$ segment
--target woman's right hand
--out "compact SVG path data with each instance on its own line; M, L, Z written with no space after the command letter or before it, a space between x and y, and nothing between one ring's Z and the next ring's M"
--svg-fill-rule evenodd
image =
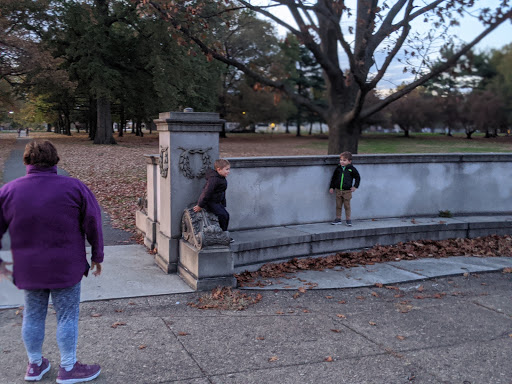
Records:
M11 279L12 275L12 270L11 272L8 268L7 270L7 265L11 265L14 263L10 262L6 262L2 261L1 263L0 261L0 281L4 279Z

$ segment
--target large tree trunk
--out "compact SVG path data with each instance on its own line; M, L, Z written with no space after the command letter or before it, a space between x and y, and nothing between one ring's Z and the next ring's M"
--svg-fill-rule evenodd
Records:
M97 126L96 133L94 139L94 144L116 144L115 140L112 133L112 122L110 106L110 101L104 97L100 97L97 101Z
M120 114L120 121L118 129L118 135L119 137L123 137L123 132L125 128L126 121L125 120L125 110L124 105L121 105Z
M64 133L69 136L71 136L71 123L70 116L68 111L66 111L66 113L64 115Z
M88 121L89 129L89 138L90 140L94 140L96 132L97 125L97 121L96 110L97 103L94 99L90 98L89 101Z
M358 143L360 135L360 125L356 120L349 123L346 123L341 116L340 117L331 119L327 122L329 129L329 133L328 154L339 154L346 151L350 152L353 154L357 154L358 150Z

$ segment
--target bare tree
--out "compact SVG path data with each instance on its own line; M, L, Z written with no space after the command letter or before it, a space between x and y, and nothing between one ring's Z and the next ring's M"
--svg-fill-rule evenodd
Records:
M264 6L248 0L229 0L221 1L201 0L182 2L167 0L144 0L140 3L148 5L171 24L175 32L194 41L207 57L216 59L233 66L263 84L286 94L298 105L302 105L321 116L327 122L330 131L328 152L331 154L346 150L356 152L362 121L430 79L455 65L460 58L501 24L512 17L512 5L506 0L501 0L495 8L475 9L475 0L354 0L355 8L351 9L348 1L336 0L270 0ZM229 28L228 13L242 8L250 9L277 23L295 35L304 46L309 49L324 72L326 82L328 105L324 107L316 105L309 99L287 85L286 81L267 75L249 63L244 63L229 55L222 49L222 44L205 35L205 29L210 28L215 18L221 19L217 25L223 25ZM428 63L428 50L440 36L448 36L449 28L458 24L458 18L469 14L483 24L483 31L465 44L446 61L430 70L425 70ZM419 58L416 68L403 68L413 72L413 78L407 85L368 107L364 107L365 98L377 85L396 61L405 55L404 63ZM276 6L286 6L293 18L295 24L289 24L273 11ZM422 34L418 26L422 21L433 28Z

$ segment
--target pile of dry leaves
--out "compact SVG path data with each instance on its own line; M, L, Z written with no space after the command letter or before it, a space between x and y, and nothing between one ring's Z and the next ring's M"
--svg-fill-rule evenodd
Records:
M199 298L197 303L187 303L189 306L200 309L238 310L244 310L250 305L257 303L262 299L262 295L258 294L254 296L226 287L217 287L210 293L204 295Z
M422 240L399 243L395 245L385 246L377 245L370 249L357 252L344 252L325 257L294 259L288 262L276 264L270 263L264 265L256 272L245 272L235 275L239 286L259 286L263 283L255 280L260 279L285 277L286 274L294 273L301 270L323 270L328 268L341 267L348 268L360 265L369 265L382 262L390 261L409 260L423 258L439 258L455 256L474 256L479 257L502 256L512 256L512 237L508 235L503 236L492 235L484 237L469 239L461 238L438 241L428 240Z

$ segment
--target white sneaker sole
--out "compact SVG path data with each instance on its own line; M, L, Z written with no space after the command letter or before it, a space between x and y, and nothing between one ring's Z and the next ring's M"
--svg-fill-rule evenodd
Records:
M40 375L36 377L32 376L25 376L24 379L26 381L39 381L43 378L44 374L45 374L50 370L51 366L50 362L48 366L44 371L42 371Z
M91 381L98 377L101 372L101 368L96 374L87 378L77 379L66 379L68 380L57 379L56 382L60 384L72 384L86 382Z

